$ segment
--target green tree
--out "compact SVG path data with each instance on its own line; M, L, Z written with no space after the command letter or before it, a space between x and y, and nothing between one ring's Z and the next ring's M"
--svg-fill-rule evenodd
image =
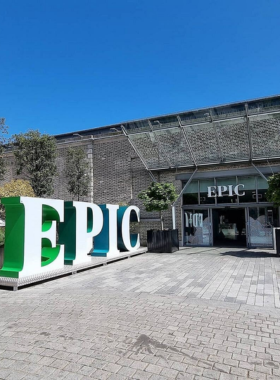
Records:
M266 195L268 201L273 202L275 206L280 206L280 173L278 173L273 175L268 178L268 189Z
M53 195L53 183L57 170L55 162L56 154L56 141L54 137L46 134L42 134L36 130L31 130L26 133L17 134L13 136L13 141L15 148L14 154L16 159L17 175L24 173L29 181L33 189L36 196L41 197Z
M8 132L8 127L5 123L5 118L0 118L0 179L1 181L4 177L6 171L6 167L4 157L3 158L4 152L4 147L7 142L7 138L5 136Z
M74 199L76 196L79 200L81 196L87 196L89 191L89 184L90 180L89 173L89 164L87 160L86 154L82 148L74 147L76 148L68 148L66 156L66 161L65 174L67 181L67 189Z
M138 198L142 200L145 207L146 211L150 212L155 211L160 211L161 227L163 230L162 212L163 210L167 210L170 204L171 204L176 200L178 196L176 192L175 186L171 183L158 183L152 182L150 186L145 190L141 191L138 195Z

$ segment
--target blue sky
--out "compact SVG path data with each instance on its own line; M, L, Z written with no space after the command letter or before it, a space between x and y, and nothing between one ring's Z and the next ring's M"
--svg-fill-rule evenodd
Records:
M276 0L171 0L8 0L0 0L0 45L1 49L0 72L0 117L5 117L11 134L25 132L29 129L38 129L43 133L56 134L108 125L124 121L231 102L278 94L280 93L280 2Z

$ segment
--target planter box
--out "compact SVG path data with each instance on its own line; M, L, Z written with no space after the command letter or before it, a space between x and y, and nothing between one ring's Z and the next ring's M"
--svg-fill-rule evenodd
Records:
M178 229L173 229L175 230L168 229L170 230L148 230L147 233L147 242L148 250L149 252L162 253L170 253L175 252L180 249L179 248Z

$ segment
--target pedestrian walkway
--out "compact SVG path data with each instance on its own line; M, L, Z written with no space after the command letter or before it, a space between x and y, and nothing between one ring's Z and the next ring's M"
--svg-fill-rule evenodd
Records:
M155 254L149 253L15 292L0 290L0 379L82 379L159 379L216 379L225 380L254 379L275 380L280 378L280 314L279 301L280 271L279 258L267 251L202 248L188 248L172 254Z

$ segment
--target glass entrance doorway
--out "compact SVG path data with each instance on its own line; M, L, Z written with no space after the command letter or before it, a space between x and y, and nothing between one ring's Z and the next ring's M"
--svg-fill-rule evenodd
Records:
M183 245L188 246L209 246L232 247L242 247L255 248L260 247L273 248L273 227L278 226L278 209L268 205L252 207L249 205L242 207L226 205L224 207L214 208L185 208L183 211Z
M213 233L213 242L214 246L223 246L242 247L246 247L246 223L245 208L228 208L226 207L222 209L212 209Z
M201 210L184 210L184 245L188 246L190 245L211 246L211 232L210 213L210 209Z
M273 247L273 229L277 224L277 209L272 207L248 207L248 242L250 247Z

